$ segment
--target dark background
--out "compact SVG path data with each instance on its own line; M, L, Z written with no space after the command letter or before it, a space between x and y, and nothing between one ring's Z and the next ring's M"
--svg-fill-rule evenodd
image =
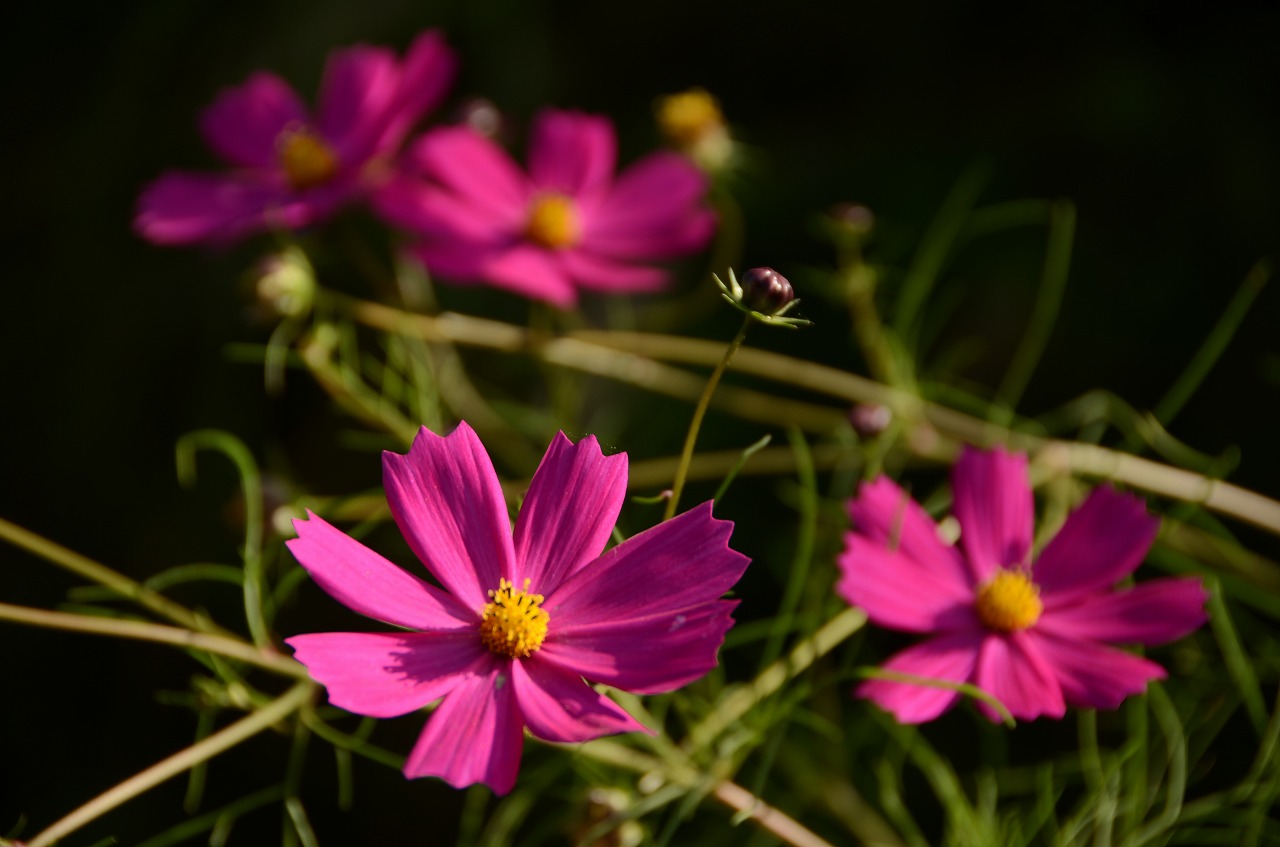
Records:
M436 2L153 2L29 5L8 15L0 58L4 111L0 339L0 515L141 579L179 562L235 561L237 537L221 517L235 480L221 458L204 456L197 490L180 489L173 470L173 443L183 433L208 426L231 430L269 462L273 446L308 437L310 416L329 414L322 398L297 377L283 399L264 396L259 368L227 360L225 343L263 340L267 330L247 324L239 275L260 253L252 245L219 252L154 248L131 235L130 220L138 188L168 167L217 167L195 131L195 116L220 88L269 67L311 99L328 49L362 40L403 48L421 28L442 26L463 62L450 104L481 94L522 120L546 103L608 113L618 122L624 162L654 145L652 98L698 84L715 92L752 158L738 195L748 222L745 265L829 266L829 249L812 236L812 214L840 200L865 202L883 223L885 262L906 260L892 245L915 243L957 177L976 160L991 166L984 203L1032 197L1073 199L1080 213L1069 287L1056 330L1022 408L1041 412L1094 387L1108 388L1141 408L1153 406L1198 346L1252 264L1280 246L1280 115L1272 100L1280 69L1280 9L1218 3L1182 15L1165 4L1135 4L1124 10L1032 3L1016 14L943 3L840 4ZM0 836L28 815L28 835L109 786L190 742L190 713L155 703L154 689L184 690L194 665L173 650L2 625L0 636ZM1280 381L1280 296L1267 289L1217 368L1172 429L1177 436L1211 453L1239 444L1245 460L1232 479L1277 496L1274 396ZM1042 234L992 241L983 261L960 262L946 284L966 292L947 334L984 337L988 350L967 376L992 384L1020 337L1038 273ZM398 775L368 766L356 782L365 819L315 808L322 841L359 833L364 844L405 836L376 828L396 804L444 807L416 843L450 838L458 795L435 780L406 784ZM5 546L0 549L0 601L51 608L77 580ZM294 472L319 491L377 485L377 467L366 455L331 447L287 450ZM86 845L112 832L129 844L176 821L182 789L175 782L66 843ZM215 764L214 781L238 782L287 748L281 738ZM234 616L238 601L230 587L224 600L200 599ZM809 299L807 315L822 321L820 301ZM407 746L417 726L395 728ZM277 839L267 816L262 844Z

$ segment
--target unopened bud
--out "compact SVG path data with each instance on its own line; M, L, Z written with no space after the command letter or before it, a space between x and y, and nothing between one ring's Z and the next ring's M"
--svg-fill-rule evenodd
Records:
M260 308L270 314L280 317L297 317L310 309L316 288L314 272L304 253L296 247L290 247L279 253L259 261L254 274L254 296Z
M869 234L874 227L875 219L870 209L860 204L846 202L837 204L830 209L830 217L838 226L852 235L861 237Z
M464 101L457 109L455 113L458 122L468 126L480 134L491 139L502 140L506 133L507 128L504 116L493 102L483 97L473 97Z
M887 407L879 404L869 403L859 403L848 412L848 420L859 437L863 439L873 438L881 434L891 424L893 415L891 410Z
M766 315L775 315L795 299L794 291L788 280L772 268L766 267L751 268L744 273L740 281L743 291L744 302L752 309Z

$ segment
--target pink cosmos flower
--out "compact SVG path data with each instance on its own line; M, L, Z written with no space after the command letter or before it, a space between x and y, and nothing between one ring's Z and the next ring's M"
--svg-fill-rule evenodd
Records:
M648 263L696 251L709 241L715 226L715 214L702 205L708 179L682 156L672 152L653 153L615 175L616 141L612 125L605 117L548 109L537 116L532 127L527 175L491 140L467 125L430 130L407 151L404 172L378 193L374 205L387 220L423 238L414 250L431 272L458 282L484 282L563 307L575 304L579 288L613 293L655 291L667 286L669 273Z
M501 488L487 453L470 427L463 422L446 438L422 428L407 455L384 453L384 480L392 514L413 551L445 591L398 567L314 515L294 523L299 536L287 545L320 586L352 610L410 631L298 635L286 640L313 677L326 686L332 704L359 714L385 718L409 713L443 697L407 760L406 777L437 776L457 787L481 781L501 795L513 787L520 759L524 726L535 736L553 742L580 742L606 734L647 730L611 700L595 691L583 678L641 694L670 691L705 675L712 667L737 602L718 599L738 580L750 560L727 547L733 524L713 518L709 502L635 536L602 554L624 499L627 474L627 455L603 456L593 436L572 444L562 433L554 439L535 474L512 531Z
M134 225L139 235L158 244L226 243L263 230L300 228L314 223L369 190L414 124L441 99L453 77L457 61L439 33L431 30L415 39L401 62L390 49L360 45L333 52L328 58L314 118L285 81L268 72L256 72L241 87L224 90L200 118L200 129L210 147L236 169L222 174L173 171L163 175L142 192Z
M1032 562L1033 502L1024 455L966 449L953 472L954 513L961 527L960 549L944 544L927 513L887 477L863 484L849 508L853 526L838 564L843 574L836 588L847 601L865 609L871 621L891 629L928 634L930 638L891 657L883 668L905 674L974 684L1000 700L1016 718L1062 717L1067 703L1090 708L1116 708L1126 696L1144 691L1148 681L1167 676L1159 664L1106 645L1129 643L1155 645L1177 639L1204 623L1206 593L1199 579L1157 579L1121 589L1114 586L1141 564L1160 525L1139 499L1102 485L1093 491ZM929 721L951 707L959 696L953 691L875 678L860 685L856 693L877 703L905 724ZM982 703L979 707L994 721L997 713Z

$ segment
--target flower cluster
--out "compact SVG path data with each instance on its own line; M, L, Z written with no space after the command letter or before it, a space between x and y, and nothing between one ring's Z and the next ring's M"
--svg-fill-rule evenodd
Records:
M669 285L669 272L652 264L702 249L714 234L716 215L702 203L709 183L702 171L676 152L656 152L615 174L617 147L612 123L604 117L548 108L533 123L527 174L492 140L471 123L434 128L405 146L407 136L448 91L457 61L438 33L430 31L414 41L401 60L386 48L358 46L335 52L329 59L314 116L280 77L259 71L240 87L225 90L203 114L199 124L209 146L234 169L224 174L169 172L142 191L134 226L138 233L154 243L176 245L228 243L265 230L297 230L322 221L344 205L361 202L417 239L412 249L432 274L460 283L482 282L562 307L575 305L579 290L619 293L660 291Z

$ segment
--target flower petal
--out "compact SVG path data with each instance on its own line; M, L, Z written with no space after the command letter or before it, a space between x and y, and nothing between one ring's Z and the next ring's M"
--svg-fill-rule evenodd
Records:
M1061 604L1062 595L1046 595L1044 611L1036 629L1050 631L1065 638L1117 643L1140 643L1151 647L1180 638L1202 625L1207 619L1204 607L1208 594L1201 581L1195 578L1155 579L1124 590L1071 595L1067 604Z
M1094 489L1078 509L1070 514L1060 531L1047 544L1034 565L1033 578L1046 597L1055 593L1076 594L1108 588L1134 571L1145 557L1159 528L1159 519L1148 513L1142 500L1104 485Z
M436 182L492 216L496 226L512 232L522 229L529 210L532 195L528 180L507 154L492 141L467 126L436 128L423 136L409 148L406 161L423 176Z
M701 205L709 185L707 177L683 157L672 152L661 152L645 157L622 171L606 198L583 218L582 247L596 253L623 259L653 259L677 256L698 250L710 240L716 225L716 215Z
M943 543L934 522L921 506L888 477L881 476L859 486L857 497L849 503L849 514L855 531L891 550L896 550L926 568L931 573L931 579L955 588L966 588L971 597L974 580L959 551Z
M590 207L609 190L616 163L616 140L612 124L607 118L578 112L547 109L537 115L532 126L529 147L529 171L532 182L539 190L553 192L577 199Z
M1028 633L1038 651L1052 667L1067 701L1079 707L1107 709L1117 708L1125 697L1142 693L1150 680L1165 678L1167 674L1161 666L1144 658L1088 641L1061 637L1037 629Z
M498 588L500 578L511 578L514 560L509 521L501 487L487 452L472 429L463 421L448 437L440 437L424 427L418 433L408 455L383 452L384 481L391 512L412 550L432 573L464 606L479 611L488 603L487 592Z
M319 93L317 109L319 130L333 146L344 168L356 169L371 157L384 130L399 93L400 71L395 54L387 48L364 45L358 45L332 51L327 59Z
M651 694L674 690L700 678L716 666L718 650L733 622L731 613L738 603L734 601L717 601L665 614L633 618L616 622L601 622L588 626L577 626L562 635L555 630L556 612L552 612L548 636L537 654L539 660L553 664L566 671L634 693Z
M558 254L561 265L581 288L609 293L652 292L664 290L671 283L671 275L665 270L643 265L633 265L589 254L581 250L565 250Z
M975 634L950 634L930 639L895 654L883 665L883 669L918 676L954 682L968 682L972 677L982 637ZM916 724L933 720L951 707L959 697L957 691L882 679L871 679L859 685L855 691L856 695L870 700L894 715L901 724Z
M502 226L488 210L472 203L469 198L416 178L395 176L373 193L372 202L378 214L397 227L447 245L460 241L479 246L509 248L520 240L520 231Z
M1062 691L1053 668L1040 653L1036 645L1040 643L1027 637L1027 631L1005 634L990 634L983 642L979 652L974 681L976 685L999 700L1015 718L1029 720L1044 715L1060 719L1066 712ZM994 722L1000 719L998 713L979 701L978 708Z
M577 302L577 294L570 280L546 251L529 245L499 246L473 242L432 240L411 248L431 273L458 283L485 283L533 299L541 300L561 308L570 308Z
M443 633L319 633L294 636L285 640L294 650L294 657L305 666L312 678L327 687L330 703L353 713L375 717L394 717L414 711L445 695L492 658L474 630L465 632Z
M953 472L954 514L961 526L960 543L976 580L981 583L991 576L996 569L1015 565L1028 566L1033 534L1034 510L1025 454L1007 453L998 447L988 452L966 447Z
M579 675L562 670L549 663L537 660L536 656L529 660L512 662L512 673L516 697L522 717L533 735L548 741L560 743L573 743L585 741L605 735L636 731L654 733L638 722L616 703L591 688Z
M224 244L274 227L297 228L306 225L327 211L297 199L281 184L233 175L218 175L175 171L164 174L145 188L139 199L134 229L142 237L156 244L183 245L199 243Z
M523 740L522 724L508 663L492 673L466 678L449 693L432 715L407 760L403 771L406 777L437 776L457 788L482 782L499 795L507 794L514 785L518 772Z
M558 433L549 446L534 476L518 516L514 532L516 563L513 580L517 586L530 578L534 592L547 594L601 553L609 539L625 498L628 461L625 453L604 457L594 436L589 436L574 444L562 433Z
M966 585L935 576L933 568L899 552L893 551L856 533L846 533L845 548L836 561L842 574L835 589L848 602L865 610L872 621L881 626L908 632L932 632L976 629L980 627L975 614L973 589Z
M547 596L543 605L550 617L548 635L539 655L592 680L643 693L670 690L700 676L715 665L717 649L732 621L729 614L735 604L716 600L738 580L750 560L727 547L733 524L713 518L709 501L627 540L577 572Z
M474 629L478 622L478 611L465 607L455 598L402 569L309 511L307 520L294 520L298 537L287 542L287 546L320 587L337 600L356 612L393 625L424 631Z
M202 112L199 119L200 130L209 145L220 157L233 164L262 169L278 169L277 138L288 126L309 123L307 110L290 86L277 76L267 72L259 72L250 76L242 86L222 90L213 103Z
M401 64L399 83L395 105L378 146L379 151L397 148L414 124L439 103L455 79L458 62L456 55L447 45L441 32L437 30L430 30L419 35L408 48Z

